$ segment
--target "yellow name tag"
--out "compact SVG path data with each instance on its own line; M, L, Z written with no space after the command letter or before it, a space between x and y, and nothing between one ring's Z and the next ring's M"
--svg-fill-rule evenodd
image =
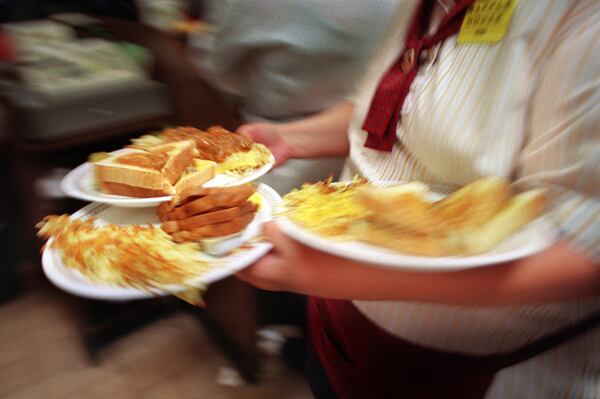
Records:
M457 43L495 43L500 41L504 36L510 23L517 0L476 0L472 6L468 9L460 29L457 39Z

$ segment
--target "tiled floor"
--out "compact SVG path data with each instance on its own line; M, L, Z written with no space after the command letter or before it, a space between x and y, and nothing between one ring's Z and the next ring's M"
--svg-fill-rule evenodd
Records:
M118 341L102 352L99 366L91 363L81 343L77 328L65 303L66 296L49 286L43 285L30 291L14 301L0 306L0 397L8 399L102 398L107 399L132 398L145 398L149 399L172 398L190 399L195 398L312 398L303 378L295 372L286 369L259 384L234 387L219 385L216 380L219 369L230 364L210 341L201 324L189 314L179 313L158 321Z

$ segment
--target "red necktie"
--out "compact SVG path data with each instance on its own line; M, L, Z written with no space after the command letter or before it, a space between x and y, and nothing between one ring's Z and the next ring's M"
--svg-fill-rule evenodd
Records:
M8 34L0 32L0 61L12 62L16 61L17 57L13 50Z
M458 32L467 9L475 0L456 0L456 3L442 20L436 32L430 36L426 35L430 17L435 1L431 0L421 0L412 18L405 40L403 53L383 76L376 90L362 128L367 131L368 135L364 145L367 147L383 151L391 151L396 137L396 129L404 101L418 70L418 60L420 52L441 42Z

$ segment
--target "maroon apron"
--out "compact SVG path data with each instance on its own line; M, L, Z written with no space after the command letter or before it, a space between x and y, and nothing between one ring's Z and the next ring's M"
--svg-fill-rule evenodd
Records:
M459 398L464 399L483 398L496 372L506 367L525 361L559 345L600 324L600 311L575 325L567 327L548 335L510 353L497 355L466 355L435 350L416 345L391 335L367 319L350 301L309 298L308 307L308 325L309 339L333 389L340 398L401 398L418 399Z
M485 357L478 358L431 350L404 341L389 334L371 322L349 301L310 298L308 307L309 315L309 339L333 389L340 398L394 398L403 397L413 399L454 397L451 393L459 393L462 399L479 398L483 397L497 369L493 361Z

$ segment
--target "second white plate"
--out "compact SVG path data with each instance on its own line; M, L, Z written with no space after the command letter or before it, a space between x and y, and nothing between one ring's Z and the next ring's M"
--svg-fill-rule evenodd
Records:
M42 255L42 264L44 272L50 281L59 288L71 294L92 299L118 301L147 298L155 296L170 295L169 291L158 290L150 292L133 288L93 282L80 273L65 266L59 251L53 249L50 239ZM240 249L222 257L214 257L198 252L198 257L213 263L212 267L205 273L189 281L189 285L207 285L227 277L257 261L271 250L273 244L256 240L250 240ZM125 225L136 224L153 224L159 222L153 208L126 209L98 203L93 203L83 208L70 217L83 219L95 216L99 225L109 223ZM263 199L263 206L252 223L246 230L256 234L260 232L260 225L271 219L274 208L280 204L281 198L273 189L266 185L260 184L257 188Z

